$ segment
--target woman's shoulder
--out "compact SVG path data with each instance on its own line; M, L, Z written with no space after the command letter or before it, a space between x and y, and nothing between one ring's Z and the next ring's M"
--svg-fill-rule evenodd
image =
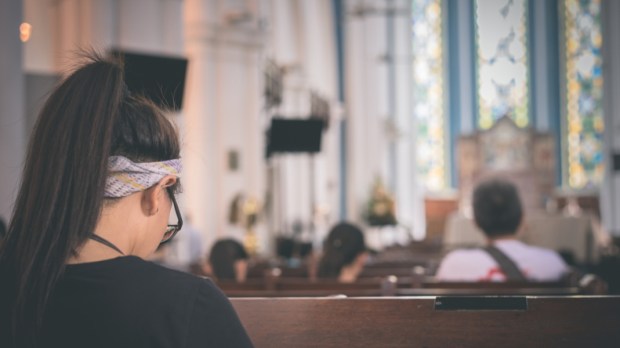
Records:
M95 282L102 287L107 288L109 294L124 294L128 297L135 296L138 303L144 300L162 300L162 303L170 303L172 299L187 301L197 296L200 289L204 292L217 287L210 280L179 271L167 268L152 262L133 256L127 256L104 261L68 266L65 276L65 284L71 287L75 285L82 288L87 284Z

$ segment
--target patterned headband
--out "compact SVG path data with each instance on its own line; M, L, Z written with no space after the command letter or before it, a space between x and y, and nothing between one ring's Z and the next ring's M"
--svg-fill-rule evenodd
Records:
M167 175L173 175L179 177L182 169L181 159L176 159L159 162L135 163L123 156L110 156L108 162L108 169L109 173L106 182L104 197L109 198L117 198L124 197L133 193L145 190L158 182Z

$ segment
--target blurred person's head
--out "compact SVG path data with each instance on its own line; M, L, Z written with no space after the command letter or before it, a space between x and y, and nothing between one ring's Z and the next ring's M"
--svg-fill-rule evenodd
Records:
M367 257L367 250L362 231L353 224L343 222L334 226L330 231L327 238L324 243L322 257L319 263L318 274L318 278L334 278L344 282L350 282L354 281L363 268Z
M512 236L516 234L522 221L523 213L521 203L517 189L512 183L499 179L493 179L480 183L475 189L473 195L473 206L475 222L484 233L490 239Z
M223 239L216 242L211 249L209 257L210 272L219 280L234 280L238 282L244 282L247 274L247 262L249 257L242 244L235 240L231 239Z

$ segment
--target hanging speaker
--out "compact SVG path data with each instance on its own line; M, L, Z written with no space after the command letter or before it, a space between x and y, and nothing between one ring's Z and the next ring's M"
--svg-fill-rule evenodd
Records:
M120 58L124 61L125 71L125 81L130 92L142 95L150 99L163 109L180 110L182 107L187 67L187 59L178 57L173 57L157 55L153 55L119 50L113 50L111 54Z
M273 118L267 136L267 157L274 153L315 153L320 152L321 148L322 132L324 125L324 121L319 119L295 119Z

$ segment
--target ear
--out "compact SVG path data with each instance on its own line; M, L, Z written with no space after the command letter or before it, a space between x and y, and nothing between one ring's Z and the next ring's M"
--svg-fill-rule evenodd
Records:
M144 191L143 190L141 202L142 209L146 216L151 216L156 214L159 212L160 204L160 197L164 194L166 194L166 188L176 183L177 179L174 175L168 175L163 178L156 184Z
M141 205L143 211L146 216L153 216L159 212L159 196L163 193L163 189L161 185L157 184L142 192Z
M177 181L178 180L176 176L171 175L167 175L159 181L158 185L163 187L166 188L175 184Z

